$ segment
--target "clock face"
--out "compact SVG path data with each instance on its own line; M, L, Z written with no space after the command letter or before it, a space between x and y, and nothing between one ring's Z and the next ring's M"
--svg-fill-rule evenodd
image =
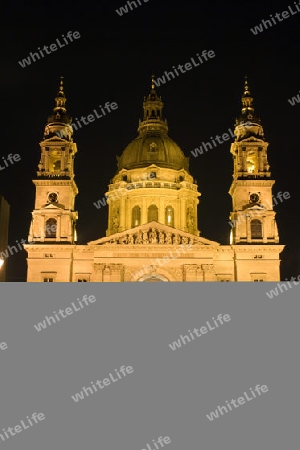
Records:
M259 195L255 193L254 193L250 195L250 202L253 203L257 203L259 200Z
M48 196L48 198L49 202L54 203L56 203L58 199L57 193L51 192L53 193L49 193Z

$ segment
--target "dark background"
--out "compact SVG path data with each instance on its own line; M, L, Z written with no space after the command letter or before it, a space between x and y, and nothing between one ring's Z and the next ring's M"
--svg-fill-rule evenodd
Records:
M60 75L64 76L68 112L74 118L88 115L105 102L117 102L118 109L75 132L74 139L78 147L75 163L75 180L80 191L75 204L80 216L77 225L79 245L104 236L107 225L107 206L97 210L93 203L102 198L116 170L116 158L136 135L138 120L141 116L143 96L149 92L151 73L160 76L174 65L184 64L203 50L214 50L216 57L169 82L157 90L165 102L165 114L169 124L169 134L190 157L190 169L202 194L198 210L200 235L223 244L229 244L231 200L228 192L232 179L233 165L229 141L195 158L189 153L204 142L233 128L235 119L239 114L245 73L249 76L250 89L255 101L255 109L261 117L269 147L269 161L273 178L276 182L272 193L288 191L292 197L276 207L280 241L287 246L282 254L282 280L300 274L299 205L299 120L300 104L290 105L287 100L299 94L299 34L300 12L255 36L250 30L272 14L287 10L289 5L295 10L294 1L280 1L264 4L260 1L244 2L150 0L121 17L114 11L125 4L125 0L101 2L48 2L34 6L17 2L4 5L2 17L2 58L1 103L2 107L1 156L19 153L22 160L0 172L0 191L11 205L9 244L13 245L16 240L27 239L36 190L31 180L35 178L40 155L39 147L47 117L52 111ZM69 31L79 31L81 38L22 69L18 62L44 45L48 46ZM21 251L8 258L8 281L26 281L26 252Z

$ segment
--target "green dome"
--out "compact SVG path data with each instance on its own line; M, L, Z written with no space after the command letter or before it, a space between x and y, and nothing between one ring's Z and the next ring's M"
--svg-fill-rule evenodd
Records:
M168 168L176 170L185 169L188 173L189 169L189 158L185 156L183 152L180 148L168 135L168 128L166 120L164 120L162 112L163 108L162 98L158 96L155 90L154 76L152 76L151 90L148 96L144 98L143 106L144 114L143 119L139 124L138 131L139 135L125 149L121 156L117 157L118 163L118 170L127 169L127 170L144 167L154 164L160 167Z
M124 168L128 170L136 168L145 167L154 164L160 167L168 168L176 170L179 170L183 168L188 171L188 159L178 145L166 134L161 134L149 133L149 131L145 134L139 136L130 143L125 149L122 155L118 159L118 169L120 170Z

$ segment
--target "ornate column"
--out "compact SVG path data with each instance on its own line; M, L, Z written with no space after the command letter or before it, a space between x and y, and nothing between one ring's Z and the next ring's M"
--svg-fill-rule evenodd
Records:
M123 276L123 264L112 264L110 265L111 269L110 281L113 282L122 282L124 277Z
M124 195L121 197L120 204L120 210L119 214L120 220L119 225L119 229L118 231L120 232L124 230L125 230L126 209L126 199Z
M202 264L201 267L203 271L203 281L216 281L216 276L214 270L214 265L212 264Z
M45 171L48 172L49 170L49 151L45 151Z
M247 242L250 243L251 243L251 222L250 224L251 217L248 215L246 215L246 230Z
M160 196L158 218L158 222L164 224L165 224L165 210L164 197L162 196Z
M41 217L42 223L41 238L42 241L46 240L45 239L45 234L46 236L45 230L46 222L45 215L42 215Z
M181 198L180 201L180 229L184 230L182 231L187 231L186 226L186 213L187 215L186 208L186 200L183 198Z
M99 263L95 263L94 266L94 271L92 275L91 276L91 281L94 282L103 282L103 270L105 266L105 264Z
M61 239L61 216L60 214L57 218L56 231L56 241L58 241L58 243ZM69 234L69 239L70 241L71 237ZM70 234L70 229L69 232Z
M65 168L66 157L65 156L65 150L62 150L61 157L61 172L63 172Z
M143 196L142 199L141 221L141 225L145 224L146 222L147 224L147 208L146 197Z
M266 216L263 216L262 219L262 231L263 243L265 243L266 245L267 241L266 224Z

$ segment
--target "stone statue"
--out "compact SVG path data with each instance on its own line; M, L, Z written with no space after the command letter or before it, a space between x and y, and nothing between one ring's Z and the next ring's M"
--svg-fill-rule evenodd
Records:
M128 235L124 235L126 236L120 237L119 242L121 244L128 244Z
M148 235L149 234L145 231L144 233L143 231L143 244L149 244Z
M182 243L183 245L187 245L188 243L189 238L185 236L183 236L182 239Z
M142 235L141 231L139 231L137 236L136 239L135 243L138 244L142 244L143 242Z
M113 229L118 229L119 225L119 210L116 210L115 213L112 218L112 225Z
M172 244L172 233L168 232L166 235L166 244Z
M165 237L163 232L161 230L159 233L159 244L164 244L165 240Z
M157 242L157 237L155 229L152 228L152 230L150 234L151 245L152 244L156 244Z
M194 227L194 219L191 213L189 212L188 211L187 218L187 225L188 229L193 229Z
M177 245L180 244L180 236L176 234L175 236L174 234L173 243Z

